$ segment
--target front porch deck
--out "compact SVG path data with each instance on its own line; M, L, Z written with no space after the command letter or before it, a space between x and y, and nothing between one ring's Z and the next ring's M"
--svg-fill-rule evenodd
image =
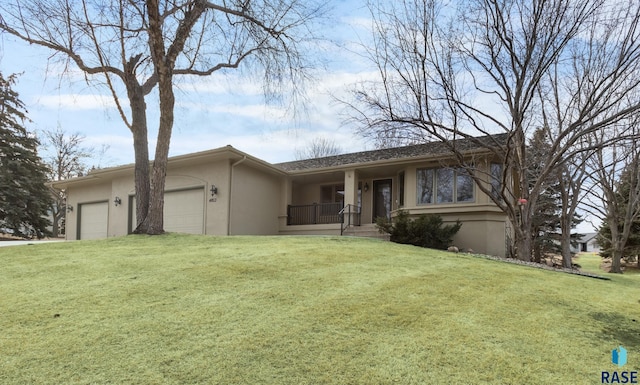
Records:
M361 211L359 206L349 205L343 206L343 203L330 203L320 204L315 203L306 205L287 205L287 226L300 225L335 224L343 224L347 226L360 226Z
M345 206L340 203L330 203L320 204L315 203L306 205L287 205L286 227L280 229L280 233L318 233L318 231L332 233L336 229L338 234L342 235L345 230L361 226L361 210L359 206L349 204Z
M342 219L340 213L343 208L342 203L326 203L322 204L312 203L314 204L300 205L289 205L287 208L287 226L296 225L327 224L342 223Z

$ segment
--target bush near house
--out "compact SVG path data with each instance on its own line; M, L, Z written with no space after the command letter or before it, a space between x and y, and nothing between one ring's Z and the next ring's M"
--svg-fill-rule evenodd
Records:
M449 225L444 225L442 219L439 215L431 214L424 214L419 216L415 219L411 219L408 212L400 210L396 217L391 220L381 217L376 218L376 225L381 233L385 233L390 234L390 240L395 243L406 244L436 249L445 250L450 246L454 235L458 232L463 224L458 220L455 224Z

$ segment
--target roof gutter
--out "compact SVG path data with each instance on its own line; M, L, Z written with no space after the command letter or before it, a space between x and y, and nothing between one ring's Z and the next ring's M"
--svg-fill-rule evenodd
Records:
M227 223L227 235L230 235L231 213L233 192L232 190L233 182L234 168L240 164L247 160L247 156L245 155L241 159L235 162L230 165L230 174L228 190L228 200Z

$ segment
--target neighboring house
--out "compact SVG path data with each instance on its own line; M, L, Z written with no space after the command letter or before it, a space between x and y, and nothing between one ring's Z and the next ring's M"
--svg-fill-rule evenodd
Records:
M600 248L597 242L597 233L588 233L583 235L580 239L577 240L577 247L572 247L572 252L577 253L583 252L594 253L600 253Z
M166 231L218 235L283 235L306 234L329 235L354 234L354 230L368 228L374 231L375 218L381 216L391 217L401 208L413 214L434 213L442 216L445 222L462 221L463 225L453 241L458 248L504 257L508 217L475 184L469 176L447 165L448 151L442 143L429 143L420 145L369 151L277 164L271 164L229 146L170 158L166 180L164 222ZM67 189L66 238L71 239L102 238L130 234L135 225L134 165L94 170L86 176L52 183L54 187ZM458 146L465 148L488 186L495 188L487 176L501 166L491 162L487 151L461 139Z

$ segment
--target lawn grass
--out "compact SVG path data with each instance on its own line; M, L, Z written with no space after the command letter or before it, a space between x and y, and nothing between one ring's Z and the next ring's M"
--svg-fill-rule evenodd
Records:
M607 275L611 282L374 240L339 237L214 237L171 234L157 237L133 236L104 240L0 248L0 384L524 384L599 384L602 370L617 370L610 362L610 350L622 344L630 353L625 371L640 368L640 275Z

